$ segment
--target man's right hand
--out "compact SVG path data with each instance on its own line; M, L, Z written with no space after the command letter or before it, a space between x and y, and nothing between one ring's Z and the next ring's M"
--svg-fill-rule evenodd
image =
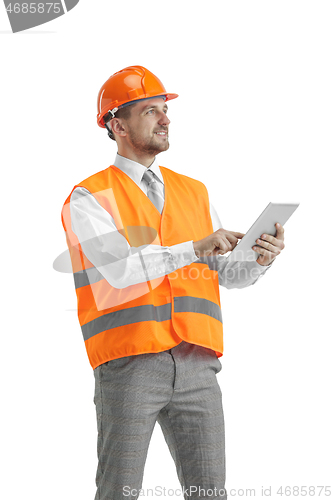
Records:
M194 250L197 256L201 257L213 255L222 255L234 249L238 242L238 239L241 239L244 235L244 233L230 231L220 228L215 232L204 238L193 243Z

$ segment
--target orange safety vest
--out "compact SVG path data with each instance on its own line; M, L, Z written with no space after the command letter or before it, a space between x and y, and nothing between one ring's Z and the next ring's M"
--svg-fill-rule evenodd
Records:
M72 230L70 214L70 197L76 187L84 187L92 194L103 208L113 217L118 231L124 236L131 247L151 244L155 245L170 246L190 240L199 241L213 232L207 189L204 183L160 166L165 186L165 202L161 215L151 201L130 177L114 165L91 176L73 188L62 209L62 221L71 258L77 297L78 315L89 360L93 369L110 360L131 355L160 352L178 345L182 340L214 350L219 358L223 353L223 328L220 301L218 273L209 262L209 257L205 257L159 278L149 280L120 289L111 286L95 266L87 259L76 236Z

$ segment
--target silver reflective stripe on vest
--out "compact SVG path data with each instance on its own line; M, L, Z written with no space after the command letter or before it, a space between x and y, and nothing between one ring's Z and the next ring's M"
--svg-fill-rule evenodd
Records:
M222 324L222 315L220 306L206 299L198 298L194 297L185 296L181 297L174 297L174 309L175 313L184 312L193 312L207 315L221 322Z
M145 321L165 321L171 319L171 304L165 304L161 306L145 305L121 310L106 314L91 321L81 327L83 335L85 341L98 334L107 330L122 326ZM205 314L221 322L222 324L222 316L220 307L216 304L206 299L185 296L183 297L175 297L174 302L175 313L182 312L191 312Z
M94 336L106 330L135 323L154 320L159 322L171 319L171 304L167 304L160 306L146 305L129 308L109 313L97 318L86 324L81 326L83 335L85 341Z
M74 273L74 280L76 289L95 283L104 279L103 275L94 267L87 269ZM216 256L209 256L207 257L201 257L199 260L195 261L195 264L204 264L208 265L209 269L217 271L218 270ZM144 270L146 272L145 268L144 262L141 255L140 256ZM148 277L147 272L146 275L146 281L148 281Z
M87 269L74 273L74 277L75 287L77 289L95 283L104 279L103 275L94 267Z

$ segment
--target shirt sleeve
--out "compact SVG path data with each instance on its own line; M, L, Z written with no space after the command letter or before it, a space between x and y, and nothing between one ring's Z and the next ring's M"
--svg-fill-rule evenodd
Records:
M70 211L73 231L77 236L83 251L88 259L114 288L122 288L161 277L191 263L197 259L193 246L193 241L186 242L170 246L150 245L144 245L137 247L131 247L124 236L120 234L112 217L98 202L94 196L85 188L79 187L73 191L70 201Z

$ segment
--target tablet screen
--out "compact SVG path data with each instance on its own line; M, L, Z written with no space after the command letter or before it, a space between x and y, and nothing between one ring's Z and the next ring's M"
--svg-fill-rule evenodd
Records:
M263 234L269 234L275 236L276 232L275 224L278 222L283 226L300 204L298 203L269 203L265 209L232 251L227 257L228 260L237 261L256 261L260 254L255 251L251 248L256 244L256 240Z

